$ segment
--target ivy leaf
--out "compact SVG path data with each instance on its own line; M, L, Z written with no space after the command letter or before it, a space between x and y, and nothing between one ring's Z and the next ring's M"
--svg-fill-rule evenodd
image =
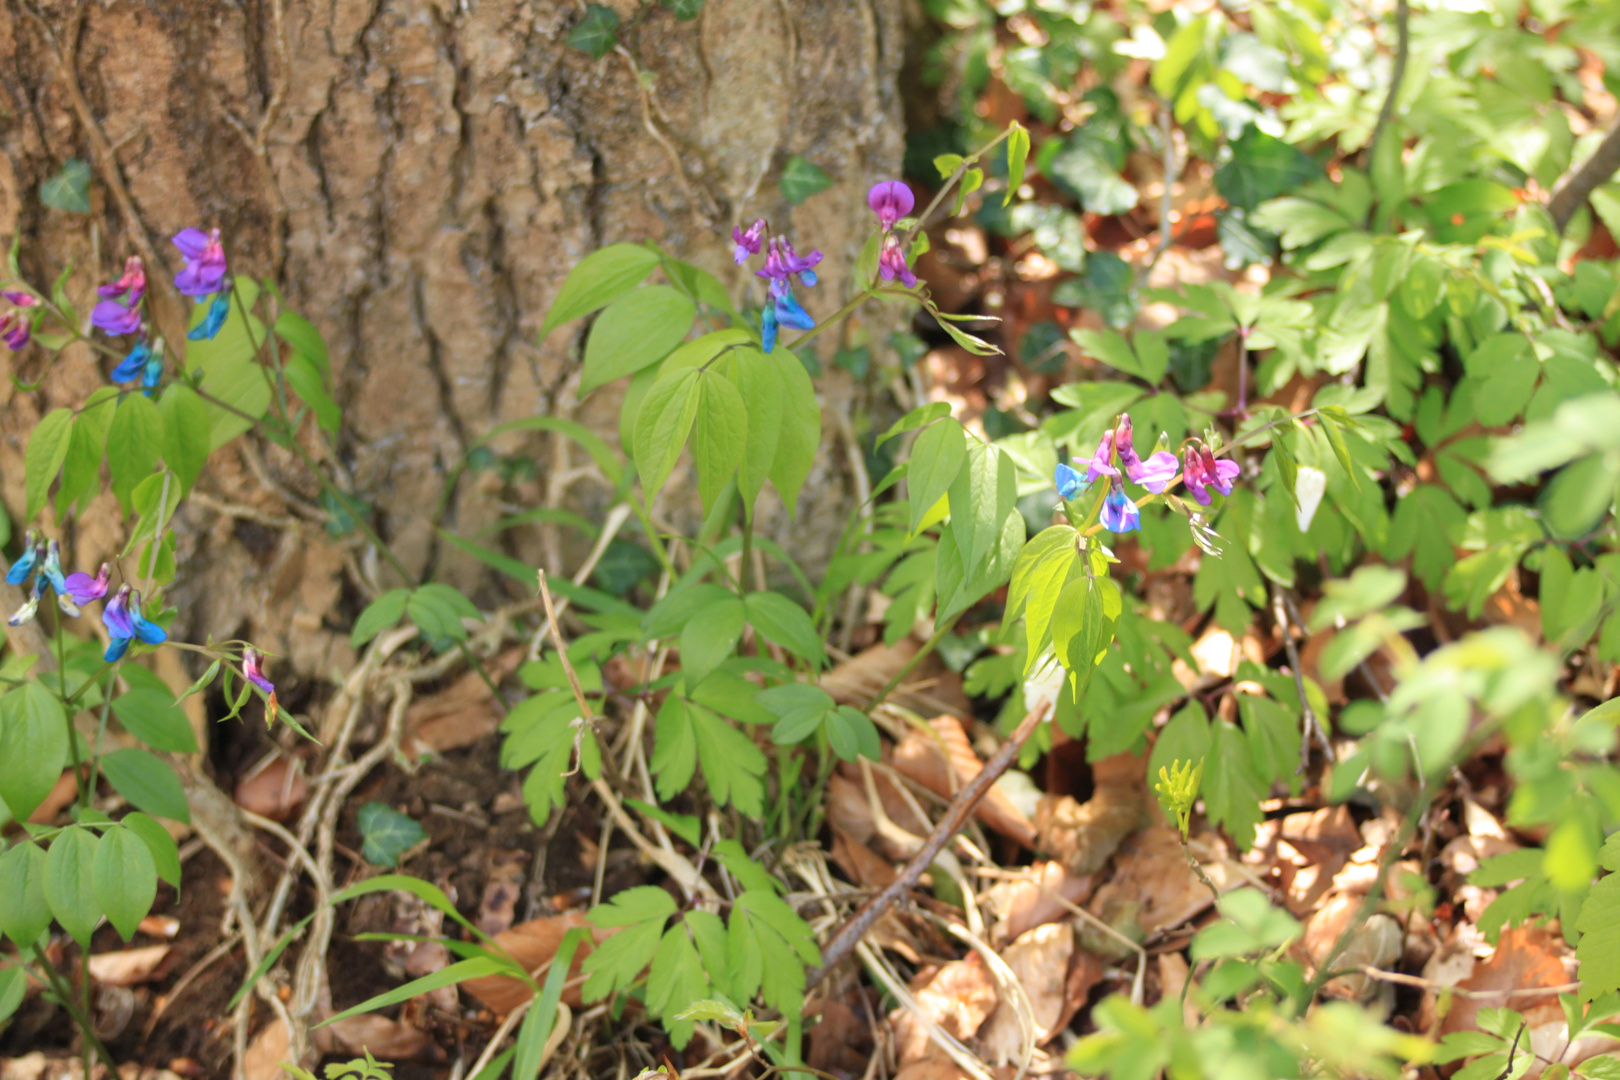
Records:
M40 199L46 206L78 214L89 214L92 210L88 196L88 188L91 172L90 163L78 158L69 158L55 175L46 179L40 184Z
M409 816L394 810L382 802L372 801L363 805L358 812L357 821L364 843L362 853L366 860L376 866L393 868L402 854L425 839L427 834L420 824Z
M1215 181L1218 192L1233 206L1246 212L1255 210L1261 203L1294 191L1322 175L1321 166L1311 157L1285 141L1264 133L1251 124L1237 140L1230 142L1232 158L1216 172Z
M834 181L822 168L805 158L796 155L789 158L785 165L779 182L782 195L791 204L797 206L812 196L831 187Z
M600 4L589 4L583 17L570 31L565 42L570 47L586 53L598 61L618 44L619 16L613 9Z

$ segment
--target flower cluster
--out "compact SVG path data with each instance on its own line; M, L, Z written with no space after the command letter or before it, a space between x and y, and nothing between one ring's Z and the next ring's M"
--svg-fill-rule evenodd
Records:
M24 585L33 577L30 597L8 620L9 625L18 626L34 618L47 588L51 590L61 611L71 617L79 617L82 606L106 596L110 580L110 567L104 563L95 577L82 572L63 574L58 540L45 540L29 530L24 552L7 572L5 579L10 585ZM104 658L109 662L119 660L125 653L133 639L154 645L165 641L167 636L162 628L142 617L140 610L140 594L125 583L104 607L102 619L112 638Z
M761 337L764 351L772 352L781 325L807 331L815 326L814 320L793 296L792 287L796 282L812 288L818 281L814 268L824 257L817 249L801 257L789 240L779 237L767 237L768 226L763 219L758 219L746 230L734 227L734 260L739 265L745 264L751 256L766 252L765 266L755 274L768 281L768 300L762 316Z
M212 300L202 322L188 333L188 340L208 340L217 335L229 312L229 283L226 278L227 265L219 229L207 233L195 228L182 229L171 241L181 252L186 264L174 280L175 287L183 295L193 297L199 304Z
M898 221L909 214L915 206L915 197L907 185L899 181L884 181L873 185L868 194L868 205L878 217L883 233L878 266L880 277L886 281L899 280L905 288L914 288L919 280L907 264L901 237L893 231Z
M162 344L153 345L144 309L147 280L145 267L139 256L130 256L120 278L97 288L99 300L91 314L91 324L113 336L138 335L136 343L109 376L114 383L129 383L138 380L148 392L160 382L163 368ZM173 281L178 292L209 304L205 317L187 334L188 340L209 340L216 336L229 313L229 284L225 254L218 229L208 233L189 227L176 234L171 240L184 259L184 266Z
M1229 495L1241 469L1236 461L1216 458L1211 449L1198 439L1190 440L1183 446L1181 459L1167 450L1158 450L1143 460L1134 449L1132 422L1129 414L1120 414L1113 429L1105 432L1093 456L1083 462L1084 472L1061 462L1056 467L1055 482L1060 495L1066 502L1077 498L1100 478L1107 477L1110 485L1100 512L1101 524L1111 532L1124 533L1140 528L1139 508L1123 489L1122 476L1153 494L1163 494L1180 479L1197 502L1207 507L1211 502L1210 488L1223 495Z
M29 314L29 308L40 308L41 300L31 292L18 290L6 290L0 292L14 307L0 316L0 339L14 352L22 350L30 343L34 329L42 313Z

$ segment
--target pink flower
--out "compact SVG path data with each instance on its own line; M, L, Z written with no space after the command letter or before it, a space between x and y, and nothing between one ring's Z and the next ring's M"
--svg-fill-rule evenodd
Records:
M1168 451L1158 451L1144 461L1140 460L1127 468L1127 475L1131 481L1140 485L1155 494L1162 493L1174 479L1179 469L1176 457Z
M103 300L115 300L122 306L128 308L136 307L143 297L147 282L142 261L138 256L131 256L127 259L122 276L112 283L98 287L97 292Z
M868 194L868 205L877 215L884 231L892 229L897 222L911 212L916 203L913 194L907 185L899 181L884 181L873 185Z
M0 338L13 351L20 351L31 342L31 322L18 311L9 311L0 316Z
M0 291L0 295L18 307L25 308L36 306L41 303L40 298L29 292L17 290Z
M905 288L915 288L919 280L908 265L899 238L891 233L884 240L879 259L879 274L884 281L892 281L898 279Z

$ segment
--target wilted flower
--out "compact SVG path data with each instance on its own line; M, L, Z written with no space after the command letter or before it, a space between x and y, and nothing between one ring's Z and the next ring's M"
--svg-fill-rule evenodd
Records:
M886 281L899 280L905 288L916 288L918 279L907 263L900 238L891 233L884 238L879 257L879 276Z
M750 256L760 253L766 228L765 219L757 219L746 231L734 226L733 232L734 244L734 258L737 265L745 263Z
M1138 507L1125 493L1117 478L1112 483L1110 490L1105 498L1100 519L1104 527L1113 533L1124 533L1134 531L1140 527L1140 517Z
M911 212L915 204L913 193L907 185L899 181L884 181L873 185L868 194L868 206L876 213L883 229L887 232L902 218Z
M175 279L175 287L184 295L198 297L210 295L221 291L227 269L227 265L219 230L215 229L208 233L196 228L182 229L171 241L181 252L185 260L185 266Z
M12 351L20 351L31 342L32 325L30 320L19 311L6 311L0 318L0 337Z
M106 662L115 662L124 656L133 640L139 640L148 644L159 644L166 640L167 634L161 627L145 619L140 612L140 593L132 591L126 583L104 607L102 618L112 639L104 655Z

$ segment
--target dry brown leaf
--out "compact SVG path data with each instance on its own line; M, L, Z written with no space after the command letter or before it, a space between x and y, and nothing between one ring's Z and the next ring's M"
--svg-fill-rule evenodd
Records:
M914 638L908 637L891 647L881 643L871 646L850 659L836 665L822 677L819 685L839 703L863 708L917 652L921 644ZM972 706L962 689L961 677L947 668L935 655L930 655L910 674L892 696L893 703L926 715L945 713L960 716L971 715Z
M831 856L834 862L857 884L867 888L884 888L894 880L897 872L892 864L833 824L833 841Z
M430 752L442 753L448 750L470 745L498 730L500 716L494 707L490 688L478 672L468 672L445 689L413 703L407 711L401 750L407 757L416 758ZM489 675L497 684L523 661L523 648L512 648L487 663Z
M1003 941L1015 939L1030 930L1047 923L1066 920L1072 913L1060 900L1079 906L1085 903L1095 889L1096 875L1072 876L1056 861L1040 861L1023 870L1017 879L999 882L981 897L997 918L994 934L996 940Z
M440 1064L446 1060L445 1052L422 1030L376 1014L361 1014L342 1019L315 1030L315 1041L321 1052L358 1055L369 1052L375 1058L392 1061L417 1061Z
M1362 846L1361 838L1346 807L1341 806L1288 815L1279 822L1269 850L1283 878L1286 905L1295 915L1303 917L1314 911L1332 887L1335 878L1348 862L1351 854Z
M281 1080L284 1076L283 1062L290 1062L290 1046L289 1033L280 1019L273 1019L255 1035L242 1060L241 1067L245 1080Z
M1403 936L1400 925L1390 915L1375 912L1356 929L1333 965L1335 969L1357 969L1366 966L1382 970L1390 970L1401 956L1403 949ZM1326 995L1343 999L1369 1000L1384 984L1363 973L1342 976L1331 980L1322 989Z
M511 849L496 849L488 853L489 866L480 905L477 925L483 932L493 935L510 928L515 917L515 907L522 894L526 878L525 871L529 858L528 852Z
M1214 898L1186 862L1177 829L1169 826L1152 826L1136 833L1119 846L1112 878L1098 889L1087 909L1114 928L1123 930L1134 924L1148 937L1183 924L1212 904ZM1214 843L1213 836L1195 838L1206 847ZM1219 867L1211 867L1209 872L1214 877ZM1216 878L1221 885L1225 878Z
M1066 1006L1071 957L1074 951L1074 933L1067 924L1050 923L1026 932L1001 952L1001 956L1018 980L1029 1000L1038 1045L1047 1042L1057 1031ZM1020 1060L1023 1050L1023 1033L1015 1005L1010 1000L1002 1000L979 1036L986 1059L995 1065Z
M808 1045L806 1063L812 1068L825 1072L857 1076L862 1074L869 1060L872 1044L871 1029L847 1004L837 1000L825 1000L806 1008L805 1019L814 1021L806 1030Z
M1558 986L1573 981L1563 961L1567 949L1561 940L1539 926L1505 928L1492 955L1475 966L1471 974L1457 984L1460 988L1481 993L1490 993ZM1554 993L1536 996L1455 998L1440 1027L1440 1037L1457 1031L1476 1030L1476 1015L1481 1008L1508 1007L1520 1012L1532 1028L1546 1023L1563 1021L1563 1013Z
M892 859L907 858L912 851L881 835L870 804L865 778L857 765L843 763L829 779L827 791L827 814L829 823L849 834L852 839L871 846L881 854ZM919 838L931 831L932 824L920 817L892 779L877 770L871 770L872 784L883 812L895 826Z
M971 1039L997 1006L998 998L994 980L982 958L973 952L966 959L945 964L930 974L921 975L912 989L921 1014L949 1034L960 1040ZM927 1027L907 1009L901 1007L890 1014L899 1064L903 1065L929 1057L930 1042Z
M1039 847L1053 855L1071 875L1082 876L1101 869L1126 837L1149 822L1143 778L1145 759L1121 754L1093 765L1096 788L1091 798L1082 804L1068 796L1044 797L1037 808L1035 823Z
M73 770L69 769L62 772L50 791L28 818L30 824L49 824L65 808L73 803L77 797L78 785Z
M150 980L170 952L172 946L164 945L151 946L92 955L89 960L89 967L92 979L98 983L114 986L130 986Z
M948 1058L940 1057L931 1057L909 1063L901 1067L893 1080L972 1080L971 1076Z
M566 933L575 927L588 929L590 935L576 950L562 1000L573 1008L582 1005L577 979L583 959L589 954L593 945L606 939L610 932L595 928L580 912L570 911L560 915L528 921L494 935L494 940L528 971L534 973L554 957ZM533 990L515 976L491 975L463 981L461 987L498 1015L503 1015L532 998Z
M928 724L937 737L911 729L893 751L893 764L897 771L943 798L950 799L982 770L983 764L969 742L959 721L950 716L940 716ZM1000 789L992 785L975 809L975 816L991 829L1031 848L1035 840L1035 827Z
M168 915L149 915L142 918L138 926L140 932L149 936L171 938L175 937L178 932L180 925L179 919Z
M1190 970L1187 960L1181 952L1169 952L1158 955L1157 962L1160 986L1160 1001L1182 998ZM1196 1027L1201 1022L1200 1011L1196 1001L1183 998L1182 1009L1184 1022L1190 1027Z
M243 809L274 821L283 822L290 820L308 797L309 783L298 764L284 755L278 754L267 760L263 766L251 773L237 784L234 794L234 802Z

